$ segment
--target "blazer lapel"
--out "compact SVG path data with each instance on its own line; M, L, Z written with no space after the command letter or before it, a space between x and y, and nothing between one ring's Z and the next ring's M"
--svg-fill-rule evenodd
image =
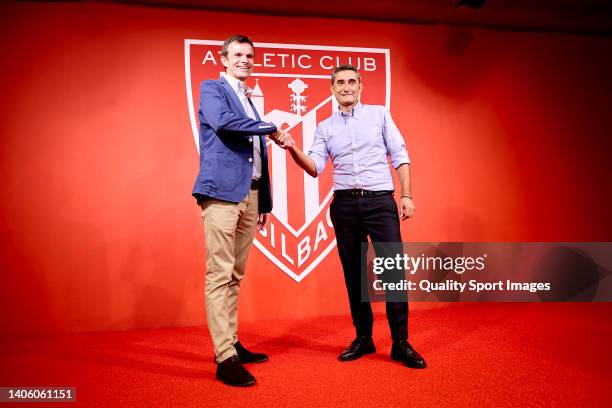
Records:
M220 82L223 86L227 94L229 95L230 99L234 106L234 110L243 114L243 115L247 115L236 93L229 83L222 76L219 80Z
M246 116L246 113L243 106L235 92L231 86L225 79L223 76L219 80L230 97L230 101L234 103L234 109L237 110ZM262 154L263 164L267 167L267 151L265 142L265 136L260 136L260 145ZM260 116L251 100L249 98L248 101L252 108L255 114L257 120L261 120Z
M266 136L264 135L260 135L262 136L259 136L263 162L267 170L267 155L266 140ZM248 101L252 108L257 120L262 120L254 105L250 99L248 99Z
M261 121L261 120L260 116L255 107L250 98L248 98L248 101L252 109L255 114L257 120Z

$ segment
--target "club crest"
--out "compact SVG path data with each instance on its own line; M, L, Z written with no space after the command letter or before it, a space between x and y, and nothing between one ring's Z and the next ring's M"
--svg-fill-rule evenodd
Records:
M252 89L250 97L262 120L285 126L295 140L297 146L307 153L312 144L317 125L337 111L337 103L330 90L330 74L337 65L352 64L359 69L367 90L364 94L364 103L384 105L389 109L390 93L390 65L388 49L344 47L291 44L255 43L255 62L253 72L247 83ZM273 204L271 218L267 228L255 234L254 245L273 263L298 283L315 269L336 246L336 240L329 213L329 207L333 194L331 163L328 163L323 173L316 178L311 177L295 164L288 153L269 140L267 144ZM198 134L197 111L199 100L199 85L203 80L219 78L224 71L219 52L224 41L185 39L185 65L187 100L194 141L198 149Z

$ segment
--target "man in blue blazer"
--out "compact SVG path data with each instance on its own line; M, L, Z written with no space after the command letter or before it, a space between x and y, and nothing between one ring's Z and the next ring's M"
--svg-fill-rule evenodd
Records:
M241 35L236 35L226 39L221 52L221 61L227 72L218 80L207 80L200 85L199 124L200 170L193 189L193 194L202 210L206 244L206 285L205 289L207 320L213 343L217 365L216 377L228 385L247 386L255 384L255 378L244 368L243 363L263 362L269 360L266 354L249 352L239 341L237 334L237 311L240 283L243 277L250 247L256 230L266 226L272 206L265 139L265 135L279 136L285 134L273 124L261 121L258 113L249 98L246 81L253 71L254 47L249 38Z

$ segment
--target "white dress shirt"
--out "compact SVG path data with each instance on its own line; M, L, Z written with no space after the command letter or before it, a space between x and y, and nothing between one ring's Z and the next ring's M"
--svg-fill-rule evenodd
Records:
M236 93L248 117L252 119L257 120L254 110L246 95L247 87L244 83L228 75L223 74L225 78ZM248 137L252 140L253 146L253 171L252 178L257 180L261 177L262 171L262 161L260 141L260 136L256 135L252 135Z

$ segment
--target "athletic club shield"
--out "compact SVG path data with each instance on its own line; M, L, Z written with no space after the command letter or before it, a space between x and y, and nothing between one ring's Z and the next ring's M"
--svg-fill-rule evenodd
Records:
M337 65L351 64L359 69L365 86L362 98L364 103L383 105L390 109L390 65L388 49L293 44L255 43L255 66L247 84L253 89L251 99L263 120L284 126L294 138L297 146L307 153L312 143L317 125L337 111L337 103L330 90L330 74ZM268 140L267 144L273 203L273 209L268 227L255 235L254 244L267 258L298 283L315 269L336 246L336 240L329 213L329 206L333 195L332 166L329 161L323 173L313 179L294 163L289 153ZM194 141L198 150L198 136L197 109L199 101L199 85L203 80L219 78L224 71L220 58L222 41L185 39L185 67L187 100Z

